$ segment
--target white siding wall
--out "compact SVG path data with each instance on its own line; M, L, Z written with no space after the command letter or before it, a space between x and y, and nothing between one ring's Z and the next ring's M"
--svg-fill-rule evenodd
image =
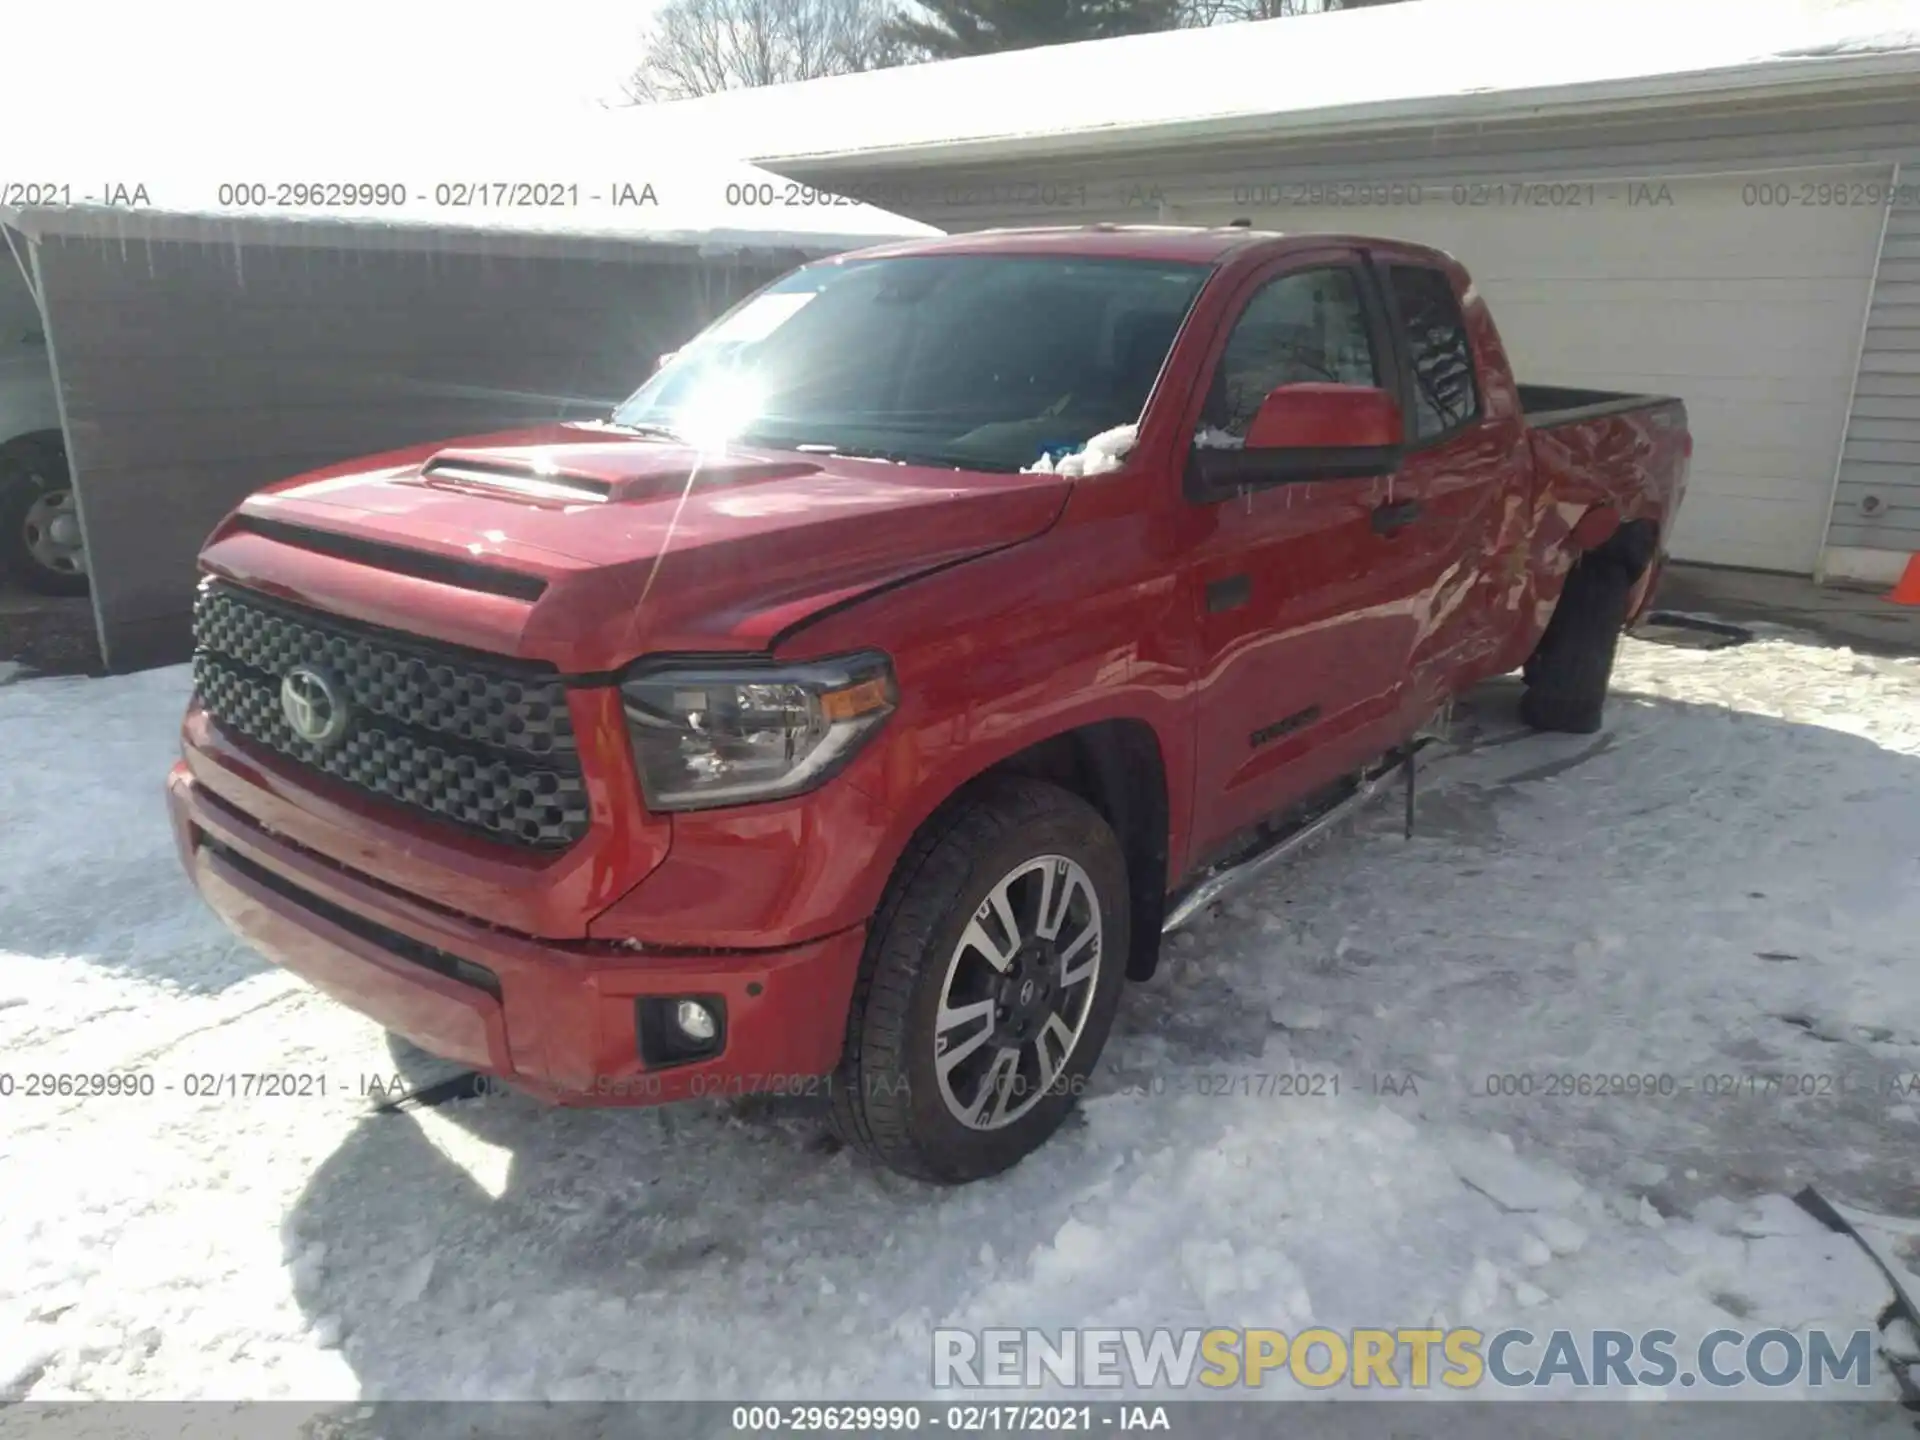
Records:
M1676 392L1688 401L1699 441L1693 498L1677 545L1696 559L1812 573L1832 515L1831 545L1920 545L1920 204L1889 217L1875 204L1756 206L1743 202L1746 184L1840 179L1884 186L1902 159L1920 162L1920 92L1810 99L1703 112L1279 142L1174 148L1074 159L1063 136L1060 161L932 167L903 158L829 170L791 162L783 171L827 188L886 197L889 207L949 230L1091 222L1215 224L1243 216L1260 228L1406 235L1454 249L1481 281L1520 366L1533 379ZM1454 202L1454 187L1544 182L1611 186L1611 201L1592 210ZM1635 181L1668 182L1675 208L1630 207L1624 192ZM1857 496L1870 490L1888 504L1883 518L1862 529ZM1328 186L1353 187L1337 206L1318 203ZM1871 293L1866 360L1854 378ZM1871 283L1883 225L1888 231L1876 288ZM1918 162L1905 171L1906 183L1920 185Z
M1828 546L1900 552L1920 551L1920 150L1901 169L1895 196L1902 201L1889 210L1839 472Z
M1816 569L1883 218L1873 205L1804 206L1799 199L1844 191L1849 199L1883 194L1891 166L1778 171L1746 177L1653 181L1643 191L1618 180L1565 191L1581 205L1427 205L1395 211L1391 232L1448 250L1468 267L1492 309L1518 373L1531 382L1680 395L1686 402L1696 446L1689 497L1672 541L1675 557L1715 564L1807 573ZM1289 229L1352 229L1350 212L1321 209L1292 212ZM1189 218L1222 224L1230 215L1207 213Z

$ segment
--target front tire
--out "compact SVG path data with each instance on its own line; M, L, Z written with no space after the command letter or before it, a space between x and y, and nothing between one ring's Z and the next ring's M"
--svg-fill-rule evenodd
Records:
M1009 777L988 781L952 804L924 829L903 859L872 927L850 1011L845 1052L833 1089L833 1123L841 1136L895 1171L937 1183L958 1184L1002 1172L1045 1143L1071 1111L1106 1042L1119 1001L1130 944L1127 865L1119 842L1098 811L1064 789L1032 779Z

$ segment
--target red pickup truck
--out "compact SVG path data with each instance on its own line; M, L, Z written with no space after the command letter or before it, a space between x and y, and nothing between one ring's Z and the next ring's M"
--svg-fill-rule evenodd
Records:
M826 1093L841 1134L895 1169L949 1183L999 1172L1045 1141L1086 1086L1127 983L1152 976L1162 935L1379 784L1464 686L1525 666L1524 718L1541 729L1597 729L1619 634L1647 604L1692 450L1678 400L1517 386L1487 307L1449 256L1397 241L1247 231L1094 226L919 240L809 264L743 302L660 367L608 420L449 442L365 459L267 487L220 524L202 554L192 700L168 794L182 858L206 900L261 952L428 1050L559 1104L639 1103L758 1090Z

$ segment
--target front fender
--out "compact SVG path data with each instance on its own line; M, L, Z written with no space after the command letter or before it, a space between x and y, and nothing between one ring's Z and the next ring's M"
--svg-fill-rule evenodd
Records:
M1185 856L1193 799L1193 616L1145 505L1115 503L1090 522L1065 521L1040 537L932 575L808 626L781 653L797 660L875 646L892 656L899 685L899 707L870 748L842 775L892 815L887 863L863 891L876 907L897 855L941 805L979 775L1048 739L1102 722L1136 722L1151 731L1165 771L1167 856Z

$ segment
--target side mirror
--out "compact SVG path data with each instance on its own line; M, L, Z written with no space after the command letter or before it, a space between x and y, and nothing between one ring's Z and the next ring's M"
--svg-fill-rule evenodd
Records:
M1229 449L1196 442L1190 467L1204 492L1228 492L1248 486L1372 477L1392 473L1399 466L1404 444L1404 429L1398 401L1389 392L1375 387L1322 383L1302 383L1277 387L1266 396L1249 426L1243 444Z
M680 352L677 350L661 353L656 360L655 370L664 369L675 357Z

